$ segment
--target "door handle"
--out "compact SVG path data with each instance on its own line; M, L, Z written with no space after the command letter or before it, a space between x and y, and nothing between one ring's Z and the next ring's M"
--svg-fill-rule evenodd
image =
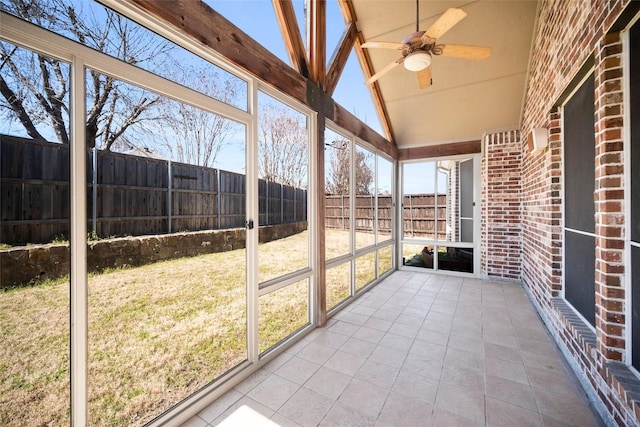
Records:
M245 224L246 228L250 230L254 228L254 222L253 220L249 220L245 222Z

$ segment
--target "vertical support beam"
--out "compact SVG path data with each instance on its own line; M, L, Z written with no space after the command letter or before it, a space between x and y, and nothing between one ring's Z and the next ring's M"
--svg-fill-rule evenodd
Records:
M324 133L327 119L333 120L334 107L334 103L331 97L311 82L308 82L307 89L307 96L308 102L312 109L317 112L317 125L316 129L317 134L315 150L316 198L316 211L315 211L317 227L317 255L316 253L317 282L316 291L317 311L316 320L317 326L324 326L327 321L326 290L326 266L325 243L325 212L326 208L325 191L325 170L324 166L325 162L325 142Z
M310 79L318 85L323 91L326 90L326 0L317 0L309 2L309 7L308 22L307 26L308 30L308 42L310 66Z
M70 121L71 133L70 156L70 275L71 344L71 425L88 425L87 392L88 316L87 279L87 220L86 199L87 195L86 172L86 141L84 117L85 103L84 61L75 58L71 68L71 104Z
M325 144L324 133L326 122L325 115L319 112L317 116L316 175L316 186L317 190L316 194L317 200L316 220L318 233L317 264L317 309L318 307L316 322L319 327L325 326L327 319L326 290L326 281L325 220L326 201L325 192Z

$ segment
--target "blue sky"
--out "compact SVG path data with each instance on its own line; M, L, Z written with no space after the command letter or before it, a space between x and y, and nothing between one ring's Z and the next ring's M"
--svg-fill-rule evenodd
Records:
M286 63L290 62L274 12L271 0L206 0L206 3L268 49ZM343 72L333 97L341 105L346 108L376 131L382 135L382 130L367 87L364 83L365 78L353 50L351 55ZM327 61L330 61L334 51L337 46L345 28L345 23L336 0L327 0ZM293 0L299 26L304 39L305 34L303 0Z

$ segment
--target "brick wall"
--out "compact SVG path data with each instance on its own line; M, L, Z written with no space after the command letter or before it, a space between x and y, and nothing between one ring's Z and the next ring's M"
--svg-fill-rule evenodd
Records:
M481 237L481 270L483 275L496 278L519 279L521 267L521 153L521 140L519 131L510 131L486 135L483 139L482 174L481 188L482 194Z
M543 1L539 8L539 18L534 39L522 125L521 157L522 207L522 282L569 361L590 394L607 423L621 425L640 425L640 409L636 390L640 390L640 380L627 369L625 333L624 197L623 94L622 45L619 34L610 29L629 2L621 0L606 1ZM584 65L590 58L593 63L595 78L595 117L596 157L595 161L596 189L594 196L596 229L596 326L595 331L584 324L562 297L563 190L562 185L563 157L562 110L558 108L580 76ZM542 151L532 154L527 147L530 132L535 126L549 129L549 146ZM491 208L491 195L487 195L489 212Z

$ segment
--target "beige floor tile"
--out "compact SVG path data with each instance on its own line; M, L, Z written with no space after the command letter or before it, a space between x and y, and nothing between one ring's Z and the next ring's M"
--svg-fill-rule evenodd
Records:
M485 341L484 348L486 358L491 358L513 362L524 363L519 349L511 347L505 346L500 345Z
M401 313L401 310L392 310L378 309L370 316L372 317L384 320L390 321L392 322L396 320Z
M270 419L279 427L300 427L300 424L297 423L277 413L274 413ZM241 426L236 426L239 427Z
M595 417L585 398L572 393L567 393L563 392L559 393L535 388L533 390L538 406L540 412L545 415L570 427L595 427L601 425L601 421Z
M352 376L359 370L362 365L367 359L360 357L341 351L336 351L332 357L325 362L324 366L345 374Z
M354 355L363 358L367 359L376 347L376 344L371 342L352 337L340 347L340 351Z
M241 399L243 398L243 394L236 391L232 390L222 396L210 405L198 413L198 416L202 419L207 422L211 422L221 415L223 413L231 406Z
M527 385L529 385L529 379L523 363L521 362L514 362L491 358L485 358L485 371L487 375L493 375L502 378L507 379Z
M353 427L369 427L374 426L377 418L376 416L368 415L348 405L338 401L333 406L319 425L321 427L342 427L346 426Z
M312 342L305 347L296 354L296 356L314 363L319 364L323 364L327 360L334 354L336 350L332 348L328 347Z
M295 355L274 372L276 374L297 384L302 385L320 368L319 364L311 362Z
M287 418L303 426L308 427L317 426L327 413L334 403L334 399L325 396L312 390L302 387L280 408L277 412Z
M402 367L401 370L405 371L435 380L440 380L443 364L443 360L437 360L409 353L406 358Z
M482 339L481 335L476 337L471 337L463 335L456 334L452 332L449 339L448 343L448 347L476 353L483 354L484 348L484 343Z
M400 371L397 376L392 388L393 392L414 398L432 405L434 404L437 393L439 382L430 378L405 371Z
M377 417L384 404L389 393L387 388L380 387L368 382L354 378L345 389L338 401L351 407L365 414L373 417Z
M369 316L359 314L354 312L346 311L342 311L336 315L336 320L339 320L357 325L361 325L365 323L369 318Z
M351 336L359 327L358 325L344 321L338 321L331 325L328 329L328 331L339 333L344 335Z
M315 391L335 400L337 400L353 377L323 366L317 371L314 374L304 385L304 387Z
M386 333L384 337L379 341L379 345L383 346L397 350L408 352L414 344L414 340L410 338L395 334L391 333Z
M445 355L447 351L447 346L430 342L418 340L414 340L408 353L414 354L428 358L436 360L444 360Z
M485 367L485 362L482 352L461 350L457 348L448 347L445 357L444 364L448 366L458 367L462 368L475 370L483 374Z
M390 327L387 332L406 337L411 339L415 339L420 329L422 324L422 320L421 320L415 324L400 323L397 319L397 321L393 323Z
M324 332L315 338L313 342L320 345L338 350L350 337L326 330Z
M483 335L483 339L485 343L489 342L507 347L515 348L519 348L519 342L515 334L509 335L503 332L499 332L485 331Z
M373 385L386 389L390 389L394 382L399 371L399 368L394 367L387 364L377 362L369 359L365 361L358 371L353 377L367 382Z
M467 387L458 385L453 385L441 382L437 393L435 406L461 416L475 422L482 420L484 424L485 414L485 394L481 392L470 391Z
M273 410L248 397L244 397L231 406L211 423L211 425L218 426L256 425L263 425L266 427L277 427L269 421L270 417L274 414Z
M307 425L334 426L424 426L445 427L487 426L601 427L602 423L589 405L582 391L519 285L424 273L397 272L330 319L326 327L314 330L189 421L194 426L215 425L242 415L255 417L265 423L272 421L282 427Z
M182 427L206 427L210 425L208 423L198 416L194 416L186 422L182 424Z
M487 427L542 427L540 416L538 412L525 409L519 406L513 405L487 396L486 408L487 414Z
M550 392L567 394L572 395L576 395L579 391L579 385L568 377L566 371L563 369L553 370L539 369L527 367L527 371L532 387Z
M433 412L431 425L434 427L476 427L485 426L485 422L484 418L480 418L473 420L464 417L455 413L436 407Z
M266 378L272 374L265 369L260 369L252 374L243 381L234 387L234 391L235 390L245 395ZM230 392L226 393L230 395Z
M485 388L484 379L484 373L471 369L454 365L448 365L445 363L442 373L441 382L466 388L467 390L480 393L484 393Z
M368 327L374 329L385 332L387 332L393 323L393 322L387 320L371 317L364 322L363 325Z
M382 338L386 332L366 327L367 326L361 326L351 337L354 338L360 339L377 344Z
M422 327L417 334L416 339L430 343L439 345L446 346L448 342L449 336L448 332L444 331L426 329Z
M291 381L273 374L259 384L247 394L248 397L259 403L275 411L281 407L300 387L299 385Z
M386 426L393 427L401 426L426 427L430 425L431 421L432 406L424 402L405 395L400 395L392 392L388 397L379 415L376 425L380 427Z
M524 384L510 380L487 374L485 379L486 385L486 395L501 401L519 406L529 410L537 411L537 407L532 388L528 384Z

